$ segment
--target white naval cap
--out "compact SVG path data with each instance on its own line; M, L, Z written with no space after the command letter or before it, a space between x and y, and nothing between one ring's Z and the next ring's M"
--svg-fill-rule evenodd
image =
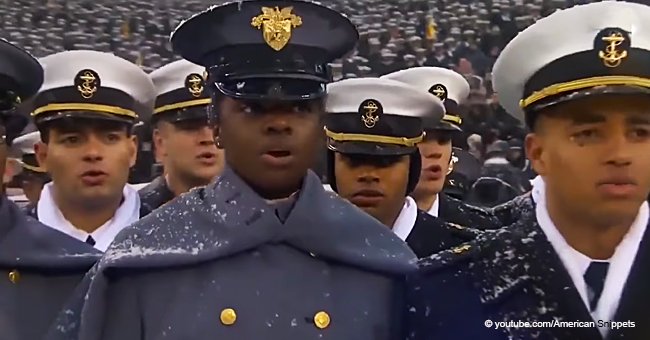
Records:
M493 69L493 83L501 105L513 116L532 125L531 113L551 105L593 94L627 92L650 92L650 36L650 7L642 4L612 1L587 4L557 11L545 18L541 19L517 35L504 49L498 58Z
M36 131L22 135L14 139L10 149L10 154L23 169L35 172L42 173L46 172L44 168L40 167L36 159L34 146L41 141L40 132Z
M87 50L76 50L57 53L38 59L44 69L44 81L32 104L32 115L37 125L41 123L62 117L79 117L98 118L122 121L134 123L139 119L145 119L152 113L155 96L155 90L152 82L148 75L136 65L126 60L109 53Z
M427 125L427 128L461 130L462 119L460 115L458 106L467 100L470 92L470 86L466 79L460 74L452 70L439 67L416 67L398 71L382 76L381 78L394 80L402 82L422 90L437 97L442 100L446 111L441 121L431 125Z
M163 66L151 72L150 76L155 86L157 95L154 112L154 117L163 113L174 113L173 118L175 120L198 118L196 114L207 117L206 105L210 104L211 100L205 81L207 74L205 67L190 62L185 60L178 60ZM202 110L187 110L199 106Z
M424 135L423 120L430 119L439 121L445 113L443 104L438 98L423 91L417 91L411 86L394 80L378 78L357 78L338 81L328 85L325 107L327 114L325 129L328 140L328 149L339 152L385 155L407 154L412 152L417 143L421 141Z

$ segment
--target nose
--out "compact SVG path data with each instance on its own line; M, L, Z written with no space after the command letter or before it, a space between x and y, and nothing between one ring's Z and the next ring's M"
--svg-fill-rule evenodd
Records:
M91 134L86 140L83 151L83 160L89 162L95 162L103 160L103 143L95 134Z
M200 145L204 146L215 144L214 135L214 130L212 127L208 126L202 126L197 132L198 141Z
M629 143L627 135L625 131L621 131L620 133L616 133L610 138L607 145L605 163L612 166L620 167L629 166L632 162L632 154L634 147Z
M364 167L366 168L360 169L359 175L357 177L357 182L367 184L374 183L378 183L380 178L379 177L373 169L369 167Z
M265 134L274 135L282 134L287 135L291 135L293 131L293 128L290 122L290 114L285 113L281 112L270 112L265 116L266 120L264 126L264 130Z
M421 147L420 150L421 155L423 158L432 159L439 159L442 157L442 153L439 150L439 148L425 147Z

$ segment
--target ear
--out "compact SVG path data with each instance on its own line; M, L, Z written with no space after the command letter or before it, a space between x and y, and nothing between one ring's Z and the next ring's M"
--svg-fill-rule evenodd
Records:
M154 128L153 132L152 139L154 146L156 161L159 162L165 157L167 153L163 136L163 132L158 128Z
M133 135L130 138L128 145L129 151L129 159L130 157L129 163L130 167L133 167L136 163L137 160L138 142L137 136Z
M35 155L38 163L41 168L45 169L46 173L48 170L47 165L48 149L48 145L44 143L42 141L37 143L34 146Z
M2 185L2 183L9 183L13 178L13 177L19 173L20 166L16 160L12 158L7 158L6 160L6 164L4 168L4 174L3 172L2 182L0 182L0 188Z
M526 157L530 160L532 168L534 169L536 173L542 176L546 174L547 166L545 159L545 148L541 134L529 133L525 139L525 147Z

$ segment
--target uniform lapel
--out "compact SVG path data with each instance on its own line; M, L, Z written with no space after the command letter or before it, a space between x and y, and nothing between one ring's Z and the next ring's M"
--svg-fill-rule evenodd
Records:
M281 231L280 238L293 246L311 254L312 256L325 258L349 265L375 270L379 272L403 274L413 271L418 268L415 263L416 257L407 245L389 229L376 220L333 193L325 191L318 177L311 170L305 179L297 200Z
M481 298L492 321L575 321L592 321L591 317L562 262L536 221L534 204L528 197L521 207L521 216L517 223L493 233L473 271L476 283L480 286ZM530 328L514 327L507 330L513 338L576 339L592 340L601 338L597 328L563 327Z
M650 305L650 228L647 228L640 245L620 300L619 306L613 320L618 322L634 321L634 327L627 327L611 330L608 339L640 339L647 338L650 333L650 315L648 312L648 305Z

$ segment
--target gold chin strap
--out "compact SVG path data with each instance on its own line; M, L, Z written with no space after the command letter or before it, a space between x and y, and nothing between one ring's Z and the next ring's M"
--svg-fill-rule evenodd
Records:
M408 138L385 136L366 134L337 133L329 130L325 127L324 129L327 136L335 141L342 142L366 142L375 143L392 144L410 147L416 146L420 142L424 139L425 133L417 137L412 138Z
M455 156L452 151L452 156L449 163L448 167L448 171L447 171L446 175L449 175L453 170L455 165L458 161L458 157Z

